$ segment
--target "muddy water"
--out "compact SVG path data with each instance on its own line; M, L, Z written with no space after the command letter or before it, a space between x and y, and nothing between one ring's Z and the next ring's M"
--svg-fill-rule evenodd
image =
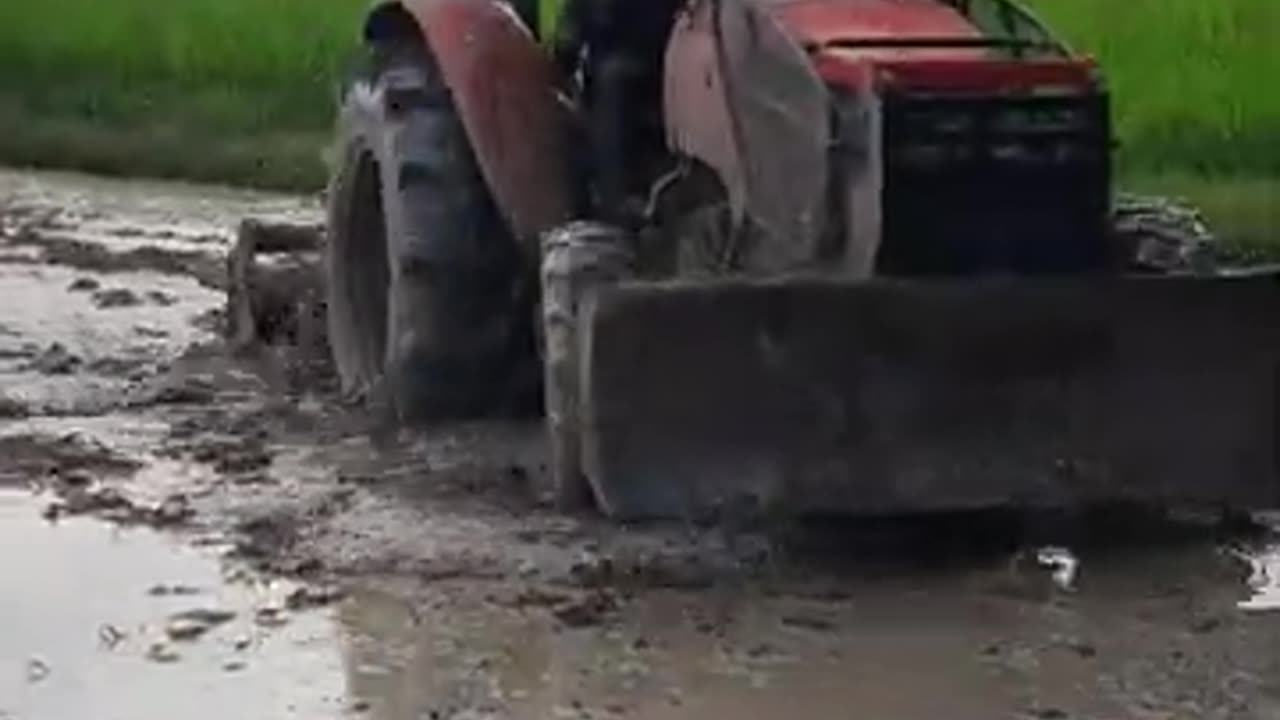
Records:
M483 428L424 437L403 457L373 449L365 438L334 435L323 400L256 396L268 383L187 350L217 341L204 319L222 297L173 264L112 261L141 249L221 260L243 215L316 220L314 200L196 187L102 181L67 175L0 174L0 444L0 673L0 718L577 718L960 718L1280 718L1280 544L1273 535L1181 530L1129 542L1076 533L1052 550L1010 538L971 550L951 531L891 529L883 534L848 533L796 545L684 528L614 528L588 519L557 517L532 488L542 465L536 428ZM67 479L85 471L141 508L182 498L197 514L169 531L84 517L40 518ZM168 640L175 613L205 609L235 613L194 640ZM345 598L308 609L278 609L289 592L314 584L343 586ZM199 379L180 402L145 402L152 382Z
M293 615L286 627L265 629L255 622L255 611L279 602L280 589L267 584L227 581L216 555L147 529L123 530L91 520L69 520L54 525L39 519L38 506L27 494L0 491L0 546L5 548L0 574L0 718L98 718L102 720L176 717L307 718L340 717L344 704L342 665L332 648L333 631L323 614ZM193 642L171 641L165 632L171 617L193 609L235 613L234 617Z
M621 619L602 628L564 629L535 616L507 614L456 600L416 607L387 596L366 595L338 610L349 631L345 644L352 694L370 698L373 715L380 718L447 717L464 708L470 717L780 718L799 712L811 717L933 718L1050 717L1057 718L1280 717L1280 692L1274 619L1238 612L1241 593L1218 594L1207 579L1183 587L1187 568L1227 568L1194 549L1177 557L1133 557L1101 571L1077 594L1055 596L1046 578L1020 578L998 571L925 579L898 578L887 584L851 583L842 600L806 598L745 588L710 594L654 593L633 604ZM1136 583L1130 576L1143 559L1160 575Z

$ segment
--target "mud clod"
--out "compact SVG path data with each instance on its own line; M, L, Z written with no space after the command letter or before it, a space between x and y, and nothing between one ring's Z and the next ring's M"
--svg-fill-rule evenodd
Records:
M88 372L107 377L133 379L143 379L153 371L151 364L146 360L115 357L102 357L88 363L83 367Z
M101 284L97 279L85 276L77 278L70 283L66 289L70 292L80 293L87 292L95 292L101 288Z
M51 668L45 661L39 658L32 658L27 661L26 674L28 682L33 683L41 682L51 674Z
M1204 634L1211 633L1219 629L1225 624L1221 617L1206 614L1193 618L1189 626L1190 631L1195 634Z
M98 634L99 641L104 648L110 650L116 647L127 638L127 634L115 626L110 624L105 624L99 627Z
M175 405L182 405L186 404L201 405L211 404L216 398L217 390L213 381L207 377L196 375L183 376L166 378L155 388L149 400L154 404Z
M305 353L319 351L326 347L327 340L324 322L324 298L320 250L324 241L322 227L273 222L250 217L240 224L235 245L227 258L228 297L225 311L228 321L226 329L229 342L235 350L244 350L260 344L283 344L297 347Z
M68 350L63 344L56 342L50 345L33 360L24 369L46 375L66 375L74 373L83 363L82 359Z
M157 642L148 647L146 654L146 658L153 662L163 664L168 664L176 662L181 659L181 655L171 646L167 643L163 642Z
M66 516L93 515L105 520L126 525L146 525L154 527L171 527L183 524L195 514L184 495L172 495L153 507L137 505L115 488L96 484L96 480L79 473L61 476L54 487L62 499L46 506L41 515L47 520L54 521ZM69 483L67 477L73 478Z
M152 304L163 307L167 307L177 304L177 299L173 294L157 290L151 290L146 293L146 299Z
M46 517L53 519L66 515L71 516L120 510L133 510L133 504L117 490L110 487L74 487L66 490L60 503L53 504L46 511Z
M219 474L240 476L267 468L271 462L271 456L264 448L242 447L233 452L228 453L217 459L213 466Z
M0 419L21 419L29 417L31 413L28 404L10 396L0 395Z
M303 586L290 593L285 600L285 607L294 612L329 605L340 600L344 595L339 588L332 586Z
M619 605L617 599L610 593L602 591L597 591L584 594L552 609L552 614L560 623L571 628L583 628L597 626L603 623L614 613L618 610Z
M38 345L26 343L21 346L16 348L8 348L0 349L0 359L7 360L25 360L37 357L41 351Z
M189 521L195 512L190 506L189 502L184 495L177 494L169 497L147 512L145 520L153 526L164 527L179 525Z
M782 625L788 627L813 631L818 632L825 632L833 630L836 626L834 622L828 619L811 615L789 615L781 618Z
M37 433L0 437L0 478L10 474L28 480L38 480L79 470L88 471L99 476L127 477L143 467L140 463L80 434L57 436Z
M227 610L201 608L184 611L170 616L166 626L166 634L173 641L191 641L201 637L214 628L229 622L234 619L235 613Z
M1098 650L1096 646L1084 640L1074 638L1065 640L1062 643L1064 647L1078 656L1084 659L1090 659L1095 658L1098 654Z
M141 298L131 290L124 288L112 288L95 291L91 296L94 306L100 309L109 309L135 307L142 304Z
M196 588L179 584L171 585L157 584L148 589L147 594L154 597L181 596L186 596L199 594L200 590Z
M261 516L242 521L236 528L239 536L230 554L234 557L257 561L266 561L279 556L282 550L292 545L297 540L297 528L298 518L290 514L280 513Z
M16 235L12 241L13 245L40 247L45 263L71 267L90 272L109 273L148 271L193 277L203 285L215 289L224 289L225 275L216 257L205 252L146 246L118 252L100 244L77 239L58 234L56 228L28 226Z
M134 333L144 338L153 339L163 339L169 337L170 333L166 330L145 325L136 325L133 329Z
M55 481L55 490L64 493L85 490L93 486L96 481L95 476L89 472L83 469L71 469L64 472L58 472Z
M280 627L288 623L288 618L283 609L278 607L266 607L258 609L255 613L254 620L256 624L262 627Z

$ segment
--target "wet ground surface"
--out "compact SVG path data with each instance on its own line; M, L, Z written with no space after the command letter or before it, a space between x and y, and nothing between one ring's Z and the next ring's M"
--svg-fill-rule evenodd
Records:
M222 257L242 216L316 219L314 201L165 185L109 183L70 176L0 173L0 540L0 718L691 718L863 717L872 718L1280 718L1280 545L1265 528L1236 533L1208 523L1137 522L1133 515L1050 525L1024 517L714 530L679 526L624 528L552 512L544 496L545 457L537 427L485 424L396 438L369 435L365 421L323 394L304 392L271 352L231 358L217 339Z

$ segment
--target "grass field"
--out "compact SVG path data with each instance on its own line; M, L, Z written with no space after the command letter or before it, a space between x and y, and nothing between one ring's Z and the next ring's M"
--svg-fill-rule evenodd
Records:
M102 172L219 180L287 188L318 188L324 173L321 151L330 132L334 93L368 0L74 0L0 1L0 161L82 168ZM1280 205L1280 93L1271 90L1280 72L1280 50L1274 35L1280 24L1280 2L1270 0L1031 0L1031 4L1075 46L1100 57L1114 90L1122 172L1131 188L1170 188L1228 209L1219 187L1241 187L1252 203ZM1264 207L1245 214L1255 218L1275 218L1275 211Z
M1280 94L1274 91L1280 71L1280 1L1265 0L1031 0L1041 16L1078 49L1096 55L1108 76L1115 101L1118 130L1124 145L1122 158L1128 170L1147 174L1164 170L1280 176Z
M6 0L0 3L0 158L12 162L81 167L99 171L227 180L279 187L313 187L324 174L318 151L330 129L335 86L358 31L366 0L126 0Z

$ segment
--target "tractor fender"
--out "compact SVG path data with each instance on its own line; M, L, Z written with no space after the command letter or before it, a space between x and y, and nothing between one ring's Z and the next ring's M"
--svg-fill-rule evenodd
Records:
M747 218L766 233L753 250L757 263L774 270L806 266L816 260L826 220L824 201L828 176L829 95L804 50L766 5L750 0L690 0L675 24L665 58L664 109L669 145L711 167L719 176L735 221Z
M555 66L515 11L503 0L379 0L368 15L371 24L379 13L404 9L412 16L429 48L455 104L480 169L497 206L522 246L535 248L540 234L572 218L575 197L568 147L571 113L558 95Z

